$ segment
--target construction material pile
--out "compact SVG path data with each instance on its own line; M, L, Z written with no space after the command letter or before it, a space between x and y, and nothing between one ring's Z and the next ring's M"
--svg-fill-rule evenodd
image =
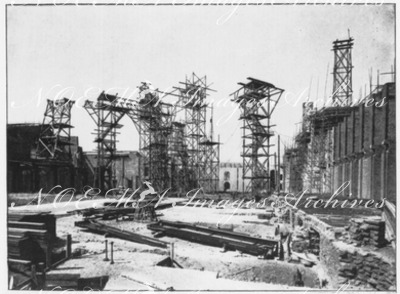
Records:
M167 248L167 243L157 239L138 234L126 231L110 226L102 224L94 220L86 220L82 221L75 222L75 226L81 227L97 233L104 234L110 237L114 237L133 242L163 248Z
M274 240L264 239L252 237L246 234L239 233L221 229L195 225L190 223L166 221L161 221L157 223L148 224L149 229L157 232L158 236L167 235L165 236L175 237L203 244L220 247L226 250L236 250L241 252L272 259L277 256L278 250L278 241Z
M138 221L156 221L157 217L155 211L155 204L148 201L136 202L129 201L131 202L126 202L120 205L118 202L104 203L104 207L94 208L88 208L70 211L69 213L72 213L81 215L85 218L94 218L106 220L122 218Z
M51 253L56 237L56 221L54 215L46 213L17 213L13 212L8 214L8 258L14 259L31 261L35 263L45 262L48 267L51 263Z
M354 251L340 250L340 263L339 274L340 278L339 283L342 284L349 283L350 281L356 285L366 285L375 289L383 291L386 290L394 290L396 282L396 272L394 263L390 263L377 253L369 253L362 251Z
M350 220L350 225L345 228L348 230L349 239L348 242L355 242L356 246L360 246L371 245L377 247L382 247L387 243L385 239L385 222L378 218L358 218Z

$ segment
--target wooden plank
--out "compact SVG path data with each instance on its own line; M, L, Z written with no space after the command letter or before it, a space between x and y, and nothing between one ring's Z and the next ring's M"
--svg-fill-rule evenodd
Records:
M167 248L168 243L162 241L157 239L134 233L125 231L109 226L99 223L93 220L86 220L88 221L76 222L75 221L75 225L79 227L86 228L93 231L100 233L107 234L111 236L130 241L134 242L162 248Z
M79 277L80 279L80 274L62 273L54 273L48 272L46 276L46 280L51 281L55 280L66 281L77 281Z
M186 223L162 221L161 222L148 225L149 229L162 232L169 236L176 237L208 245L222 247L223 245L226 249L239 250L246 253L254 255L264 255L271 249L275 255L278 244L279 241L256 238L246 235L228 231L204 227L194 225Z
M24 228L41 230L45 230L47 229L47 225L45 223L27 222L13 221L9 221L8 223L8 227L17 228Z

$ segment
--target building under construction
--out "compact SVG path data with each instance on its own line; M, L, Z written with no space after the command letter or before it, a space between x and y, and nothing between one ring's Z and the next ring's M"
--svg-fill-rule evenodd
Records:
M332 105L318 109L314 107L312 102L303 103L303 117L302 128L295 138L295 144L290 148L286 148L282 165L284 177L283 186L285 192L295 195L304 192L314 195L334 195L344 197L348 199L367 199L375 201L385 200L386 205L383 211L383 217L386 221L386 232L391 239L395 234L395 219L394 210L387 207L395 207L396 201L396 114L395 83L391 82L380 85L378 76L377 85L373 85L371 80L370 92L355 103L352 96L351 79L352 66L351 61L351 51L354 39L334 42L335 65L333 74L334 84L332 99Z
M18 140L17 136L27 128L32 130L32 136L26 137L32 141L26 145L24 156L9 156L10 166L16 166L13 170L16 175L10 174L9 184L12 191L18 192L20 189L13 182L22 169L17 166L27 166L28 171L37 162L52 167L54 181L48 181L50 185L44 185L38 176L30 175L33 171L29 171L29 181L21 188L25 192L36 192L39 186L49 190L56 185L58 177L55 167L62 167L69 170L69 176L59 183L64 187L79 187L87 185L98 188L103 191L115 188L129 188L140 187L143 182L148 181L156 191L160 192L167 189L175 193L182 194L193 189L202 188L204 192L217 192L219 188L219 150L220 143L215 140L213 126L213 109L206 101L210 89L205 76L200 78L193 73L169 93L162 93L147 83L141 83L137 99L133 100L102 92L95 101L86 100L83 106L94 122L94 142L97 146L95 151L83 153L77 145L77 140L70 136L72 108L74 102L67 99L49 100L44 115L43 124L35 126L24 125L24 129L9 126L9 140ZM128 117L137 129L139 140L139 154L130 154L125 162L126 154L117 150L118 136L123 128L121 121L124 117ZM126 177L129 164L135 165L135 175L131 174ZM164 102L168 96L178 98L176 103L172 104ZM77 147L80 151L79 155L75 153ZM85 176L81 176L84 170ZM81 183L76 186L75 182Z
M294 144L285 148L282 166L280 162L280 139L274 140L274 115L284 90L260 79L248 78L232 95L234 104L240 108L241 138L241 163L229 162L220 163L220 139L214 135L213 106L208 104L207 98L213 90L206 78L191 74L169 92L160 91L148 82L141 82L137 97L131 99L103 92L94 101L88 100L82 105L92 120L94 150L83 152L77 137L71 136L74 101L68 99L48 100L42 124L11 124L7 126L8 167L7 171L9 208L7 237L8 247L9 289L68 290L72 289L185 291L199 286L199 277L210 284L230 291L233 283L244 290L250 287L260 291L279 289L297 291L302 287L333 290L349 286L354 290L396 290L395 242L396 167L395 82L371 85L369 94L354 103L352 80L352 50L354 39L333 41L334 63L332 95L328 105L318 109L310 100L304 103L301 129L294 139ZM139 150L118 150L117 145L124 119L136 128ZM328 206L331 197L337 197L341 207L337 210ZM358 207L342 207L349 200L361 200ZM370 208L362 200L372 200L383 205ZM38 191L50 197L47 203L41 202ZM281 192L281 168L283 172L283 196ZM305 204L301 202L303 193L307 194ZM325 208L317 206L327 200Z

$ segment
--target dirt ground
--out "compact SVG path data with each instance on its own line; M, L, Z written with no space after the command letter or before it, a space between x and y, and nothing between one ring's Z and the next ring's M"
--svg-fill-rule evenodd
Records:
M61 273L80 273L82 277L91 277L101 275L109 275L110 279L106 286L105 290L132 290L167 289L171 287L176 290L267 290L300 289L319 287L317 272L298 264L291 264L286 262L271 260L262 260L257 257L233 251L223 252L220 248L203 245L165 236L160 239L169 243L174 242L175 260L185 269L160 267L155 265L169 256L169 249L162 249L113 238L108 238L109 242L114 241L114 264L104 261L105 237L74 226L74 222L82 219L79 215L65 216L60 216L57 220L57 236L64 239L67 234L71 234L73 241L72 251L83 255L72 259L59 266L54 272ZM274 238L274 225L245 223L251 221L259 221L256 214L261 211L254 209L239 210L229 209L195 208L176 206L177 207L162 210L158 212L160 219L180 221L211 225L233 226L235 231L249 234L253 236ZM153 236L151 231L147 229L147 224L131 221L120 221L110 220L103 223L125 230L149 236ZM298 268L302 272L306 287L301 288L293 287L294 283L293 276Z
M83 277L92 277L107 274L110 278L104 290L164 290L169 289L184 290L281 290L318 288L319 284L317 271L299 264L293 264L285 261L263 260L253 256L234 251L222 252L221 248L202 245L171 237L163 237L159 239L169 243L174 242L175 259L184 269L155 266L157 263L169 256L169 249L162 249L115 238L108 238L109 243L114 241L114 264L104 260L105 237L74 226L75 221L80 221L83 217L76 215L69 215L65 212L74 209L75 203L71 202L60 207L55 207L51 204L38 205L13 208L20 210L34 210L51 211L57 215L57 236L62 239L66 238L67 234L72 234L72 251L79 256L72 258L49 273L79 273ZM264 211L259 209L243 209L227 208L223 209L177 206L157 211L160 219L175 221L182 221L231 229L257 237L268 238L274 238L275 226L273 221L260 220L256 215ZM110 220L101 222L111 226L149 236L153 236L151 231L147 229L147 224L133 221L120 221ZM302 274L306 287L294 287L294 275L298 268ZM81 208L101 205L102 201L87 201L79 203Z

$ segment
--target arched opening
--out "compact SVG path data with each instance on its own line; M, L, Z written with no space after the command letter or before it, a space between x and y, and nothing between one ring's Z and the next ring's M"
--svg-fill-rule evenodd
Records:
M226 181L225 183L224 181L224 192L225 192L230 189L230 183Z

